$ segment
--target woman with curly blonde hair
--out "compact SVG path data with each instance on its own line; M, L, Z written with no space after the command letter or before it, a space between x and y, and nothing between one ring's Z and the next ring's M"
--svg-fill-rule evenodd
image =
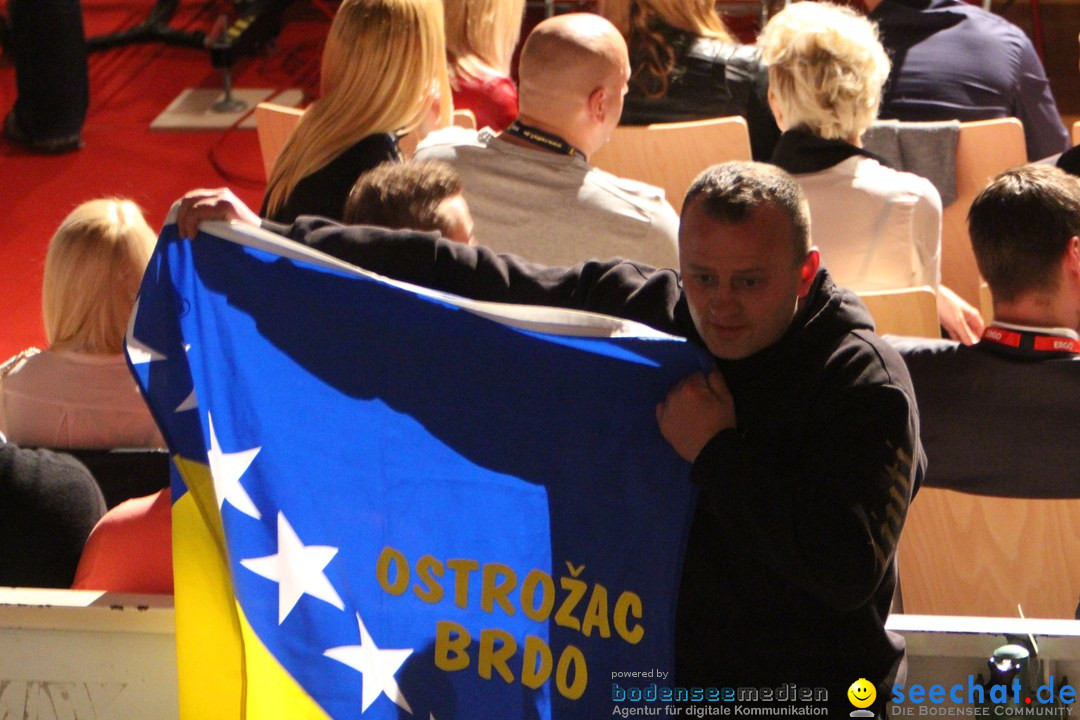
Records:
M941 200L938 192L927 179L890 168L884 161L861 147L861 137L876 118L890 64L873 23L849 8L818 2L801 2L790 5L771 19L757 40L769 69L769 101L782 134L772 160L797 178L810 203L814 242L822 251L823 260L838 284L859 292L928 285L937 290L940 321L952 337L974 343L983 328L977 311L940 283Z
M287 141L272 170L261 214L277 222L291 222L302 213L340 219L350 188L361 173L387 161L401 161L398 137L413 132L424 134L433 125L448 124L452 109L446 65L442 0L345 0L337 11L323 52L321 68L321 97L310 106Z
M489 127L500 133L516 118L518 110L517 90L510 76L512 57L520 37L525 0L445 0L446 39L450 78L455 110L471 110L480 128Z
M119 199L98 199L81 204L65 218L50 242L46 257L42 290L42 311L49 348L43 352L26 350L0 366L0 428L11 442L25 445L66 448L162 447L164 443L128 369L123 354L125 331L156 237L133 201Z
M600 0L600 12L617 27L627 40L631 60L632 74L621 123L630 125L693 120L735 115L744 116L749 127L753 158L767 161L779 135L766 101L767 75L758 48L740 44L729 32L711 0Z

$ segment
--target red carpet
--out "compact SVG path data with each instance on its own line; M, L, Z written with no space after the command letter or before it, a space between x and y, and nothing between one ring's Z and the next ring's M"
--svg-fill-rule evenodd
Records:
M126 196L141 204L152 226L160 226L172 202L190 188L227 185L256 208L260 202L265 181L255 131L151 131L148 124L186 87L221 87L221 75L211 67L208 52L155 44L129 46L92 54L89 61L91 102L83 133L84 149L58 158L30 155L0 140L0 206L6 211L0 238L0 361L29 345L44 345L40 316L40 281L47 242L61 219L78 203L100 196ZM265 56L241 61L234 67L235 87L303 88L311 95L317 86L318 60L329 23L324 6L301 0L290 6L277 50ZM97 35L133 26L145 18L153 0L84 0L82 4L87 35ZM215 18L231 9L229 2L184 2L170 24L175 28L209 30ZM0 69L0 112L5 116L15 100L14 69L7 60Z

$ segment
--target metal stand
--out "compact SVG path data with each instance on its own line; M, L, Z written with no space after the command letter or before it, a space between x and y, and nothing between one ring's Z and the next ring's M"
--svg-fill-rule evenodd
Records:
M157 0L146 20L136 27L110 34L87 38L87 51L93 52L136 43L160 42L171 45L202 48L206 47L206 34L200 31L189 32L177 30L168 26L168 22L176 11L179 0Z

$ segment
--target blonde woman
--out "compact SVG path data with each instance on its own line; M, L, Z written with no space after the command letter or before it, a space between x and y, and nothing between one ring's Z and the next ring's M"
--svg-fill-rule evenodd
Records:
M525 0L445 0L446 41L451 85L455 110L467 109L473 112L479 128L489 127L500 133L516 118L518 111L517 90L509 75L513 53L519 41Z
M938 290L939 319L951 337L970 343L977 340L983 325L976 310L940 284L941 199L930 181L910 173L897 171L861 147L861 137L876 117L890 65L873 23L850 9L825 3L801 2L790 5L771 19L757 41L769 66L769 100L782 134L773 157L775 163L797 177L809 200L814 240L836 282L855 291L881 290L928 285Z
M303 213L340 220L349 191L359 175L383 162L402 160L397 137L414 131L423 135L432 125L448 124L452 109L446 66L442 0L345 0L337 11L323 52L321 68L321 97L309 107L285 145L272 170L261 214L271 220L288 223Z
M0 427L11 442L24 445L69 448L160 447L165 445L129 372L122 353L126 326L156 237L134 202L118 199L97 199L80 205L66 217L51 240L45 262L42 296L43 317L49 348L43 352L27 350L0 366Z
M600 0L600 10L625 36L630 52L632 75L621 122L628 125L683 121L735 115L742 115L748 122L753 158L768 161L779 134L766 101L767 73L756 47L739 44L730 34L716 10L713 0Z

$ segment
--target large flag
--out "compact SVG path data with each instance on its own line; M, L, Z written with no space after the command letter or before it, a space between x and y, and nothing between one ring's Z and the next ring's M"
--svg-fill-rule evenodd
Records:
M623 321L580 313L477 303L387 281L265 232L214 223L194 240L179 239L171 222L163 230L142 287L127 339L128 358L174 456L173 519L179 679L182 718L411 718L446 720L608 717L614 679L644 672L661 686L671 669L675 599L693 498L687 466L661 438L653 409L675 382L703 365L705 358L685 342Z

